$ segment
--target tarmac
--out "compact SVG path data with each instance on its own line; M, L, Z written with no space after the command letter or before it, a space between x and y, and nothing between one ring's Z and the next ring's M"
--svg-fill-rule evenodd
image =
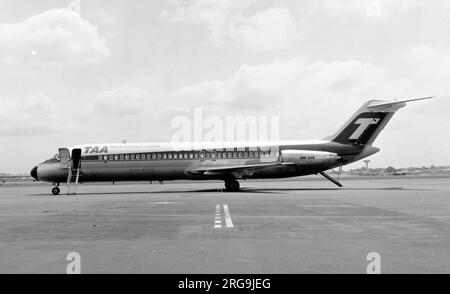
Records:
M344 188L338 188L326 180L241 181L242 192L221 192L222 182L201 182L153 184L79 185L78 195L50 196L51 185L0 186L0 273L50 273L65 274L70 261L66 259L70 252L80 253L81 261L81 273L147 273L170 274L221 273L231 274L322 273L365 273L371 261L367 259L369 253L374 252L379 255L381 273L450 273L450 178L429 178L405 179L398 177L390 179L343 179Z

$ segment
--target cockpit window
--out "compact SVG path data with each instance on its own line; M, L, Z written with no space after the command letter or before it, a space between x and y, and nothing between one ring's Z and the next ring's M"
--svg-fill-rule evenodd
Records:
M54 156L49 159L43 162L51 162L60 161L60 157L59 154L55 154Z

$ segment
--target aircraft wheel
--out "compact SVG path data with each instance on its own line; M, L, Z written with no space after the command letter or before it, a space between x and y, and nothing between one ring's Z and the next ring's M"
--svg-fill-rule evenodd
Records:
M240 190L240 186L239 182L235 180L230 180L232 181L226 181L225 184L226 190L229 192L233 192L238 191Z
M59 195L60 193L60 188L58 187L54 187L52 190L52 194L55 195Z

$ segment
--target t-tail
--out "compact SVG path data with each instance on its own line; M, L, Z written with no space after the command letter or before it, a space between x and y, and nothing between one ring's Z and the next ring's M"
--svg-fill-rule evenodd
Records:
M372 100L367 102L342 126L340 130L333 135L326 138L334 142L346 144L371 145L395 113L396 111L405 106L407 102L434 98L432 97L390 101Z

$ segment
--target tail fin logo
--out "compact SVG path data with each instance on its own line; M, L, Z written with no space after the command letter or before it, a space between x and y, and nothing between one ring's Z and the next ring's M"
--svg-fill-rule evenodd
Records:
M370 125L376 125L381 120L378 118L359 118L354 124L359 126L349 138L351 140L355 140L359 139L359 138Z

